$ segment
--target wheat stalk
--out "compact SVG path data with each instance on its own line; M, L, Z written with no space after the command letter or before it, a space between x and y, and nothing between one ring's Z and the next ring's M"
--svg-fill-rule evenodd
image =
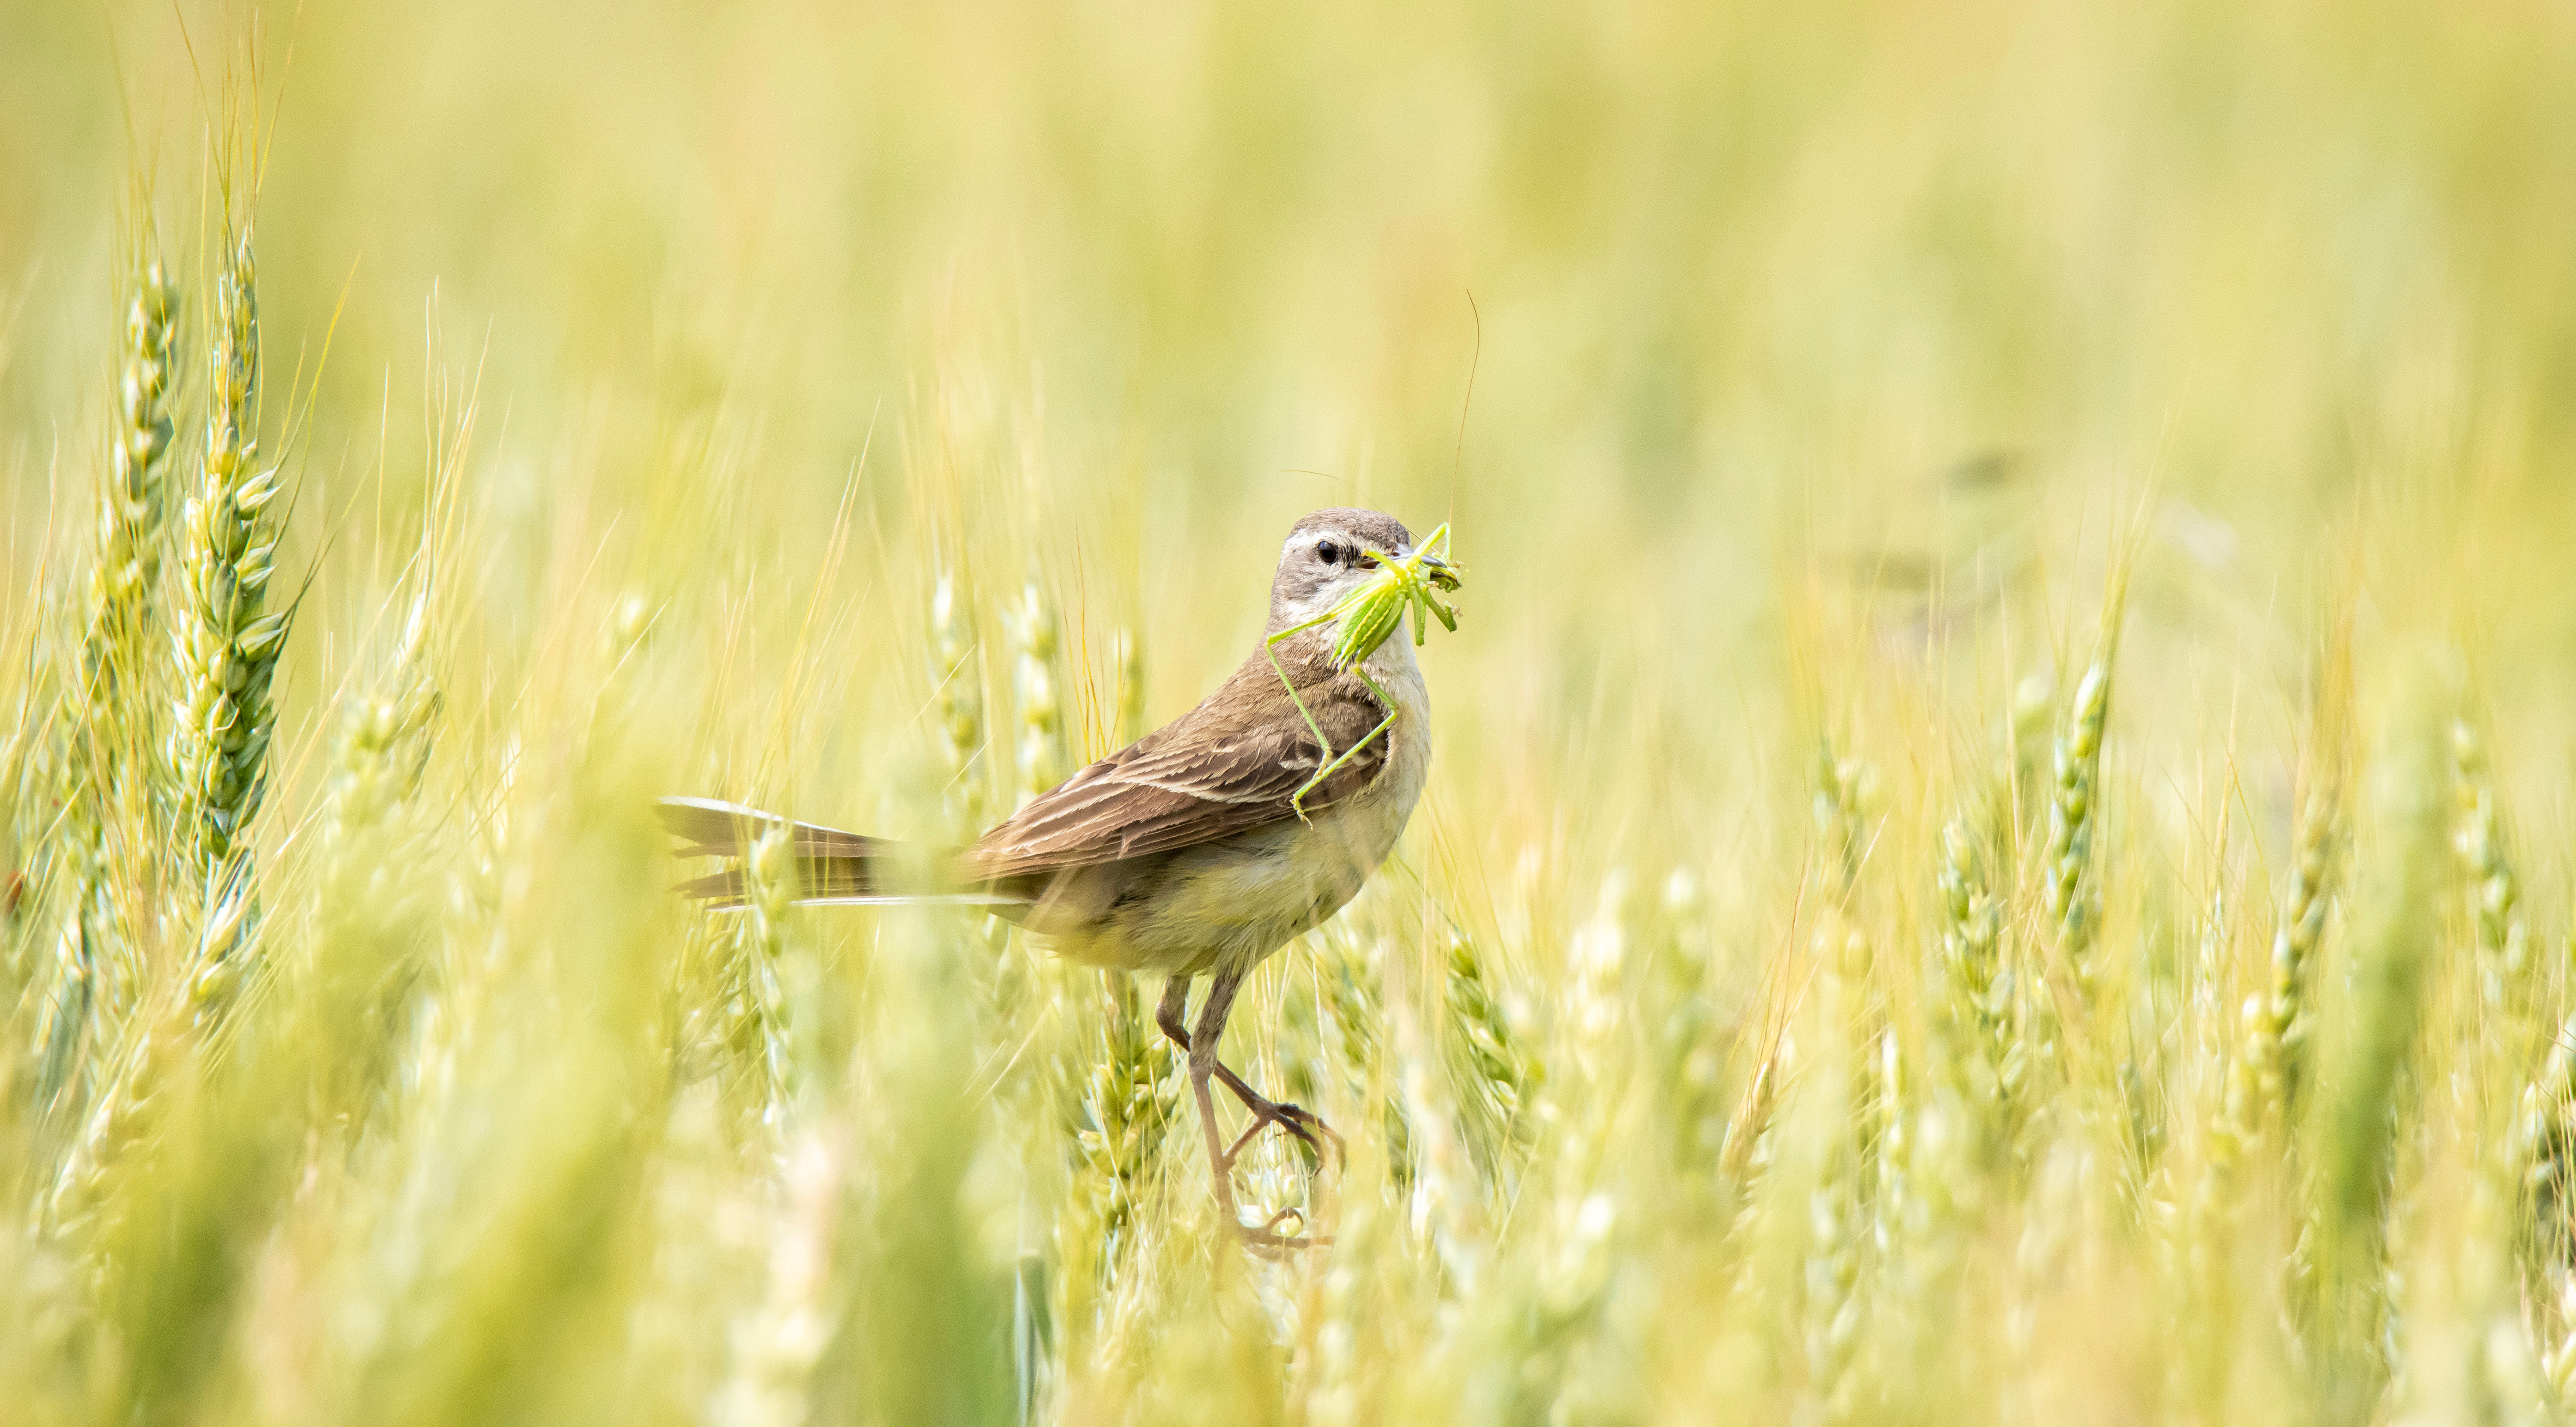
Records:
M2381 776L2386 845L2373 865L2371 913L2357 944L2349 1020L2331 1103L2324 1107L2313 1211L2317 1301L2324 1315L2324 1363L2336 1372L2339 1391L2358 1391L2357 1357L2368 1352L2384 1302L2384 1285L2374 1269L2385 1246L2391 1166L2401 1143L2396 1125L2399 1097L2422 1017L2421 987L2432 960L2433 874L2443 843L2440 786L2430 729L2402 723Z

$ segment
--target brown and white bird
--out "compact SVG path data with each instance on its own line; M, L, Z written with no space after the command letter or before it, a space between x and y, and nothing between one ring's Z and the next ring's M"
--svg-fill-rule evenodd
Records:
M1428 701L1412 638L1399 629L1352 669L1334 662L1335 621L1328 620L1272 644L1267 638L1217 690L1180 718L1069 778L963 849L925 855L892 842L805 823L714 800L672 798L660 804L663 822L684 841L678 855L737 858L736 866L683 884L685 894L738 905L747 891L740 859L758 838L784 824L793 827L800 903L851 904L939 901L982 905L1078 963L1166 977L1156 1022L1184 1048L1219 1202L1226 1218L1256 1248L1300 1247L1309 1240L1277 1232L1296 1210L1249 1225L1236 1212L1230 1173L1244 1146L1266 1125L1278 1125L1316 1151L1339 1139L1311 1112L1266 1098L1217 1058L1218 1042L1243 979L1265 958L1345 905L1394 848L1423 789L1432 754ZM1377 576L1381 556L1413 556L1411 532L1383 513L1340 507L1298 520L1282 548L1270 598L1268 637L1315 622ZM1253 1123L1228 1148L1214 1118L1212 1078L1248 1108ZM1194 1024L1186 1023L1191 982L1211 979ZM1447 563L1426 555L1421 563L1447 587L1456 583ZM1318 786L1306 786L1331 759L1343 760Z

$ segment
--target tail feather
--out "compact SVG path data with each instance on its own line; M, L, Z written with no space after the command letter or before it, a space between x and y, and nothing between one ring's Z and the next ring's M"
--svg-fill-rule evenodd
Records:
M690 797L667 797L657 800L657 814L667 830L687 844L674 853L679 856L742 856L753 842L781 825L793 826L796 855L800 858L885 856L896 846L889 841L809 823L795 822L764 811L721 800Z
M680 858L707 856L733 859L735 865L681 882L674 890L721 910L746 906L750 890L747 875L740 862L756 842L782 826L792 828L797 884L793 900L799 904L858 905L921 904L1008 906L1025 904L1025 898L993 893L905 890L897 881L920 882L919 869L906 867L903 843L800 822L731 802L693 797L668 797L658 800L656 811L665 828L683 844L674 850Z
M872 859L848 857L816 858L799 857L796 861L795 902L856 900L907 901L920 899L889 891ZM736 866L681 882L676 889L684 896L704 900L719 907L741 907L750 893L747 873ZM685 850L680 855L698 855Z
M703 902L715 909L723 910L736 909L748 904L748 881L738 868L723 871L691 878L676 884L673 890L683 897Z

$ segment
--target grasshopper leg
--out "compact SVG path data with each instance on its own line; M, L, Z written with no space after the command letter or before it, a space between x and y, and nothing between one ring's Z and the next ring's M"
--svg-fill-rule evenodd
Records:
M1302 820L1305 816L1302 807L1302 798L1338 770L1372 741L1390 728L1401 714L1399 707L1391 711L1381 722L1344 752L1319 768L1318 772L1292 795L1290 802ZM1331 752L1326 744L1326 753Z

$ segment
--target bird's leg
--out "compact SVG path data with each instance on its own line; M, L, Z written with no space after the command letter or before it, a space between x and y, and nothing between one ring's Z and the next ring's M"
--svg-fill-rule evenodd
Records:
M1184 1044L1189 1046L1189 1069L1192 1088L1212 1169L1212 1183L1222 1216L1229 1225L1241 1230L1242 1226L1233 1201L1229 1160L1221 1147L1209 1082L1215 1063L1212 1035L1208 1052L1202 1056L1197 1045L1183 1037ZM1176 977L1172 984L1186 994L1186 981Z
M1245 1143L1264 1126L1275 1124L1289 1131L1322 1160L1327 1140L1335 1156L1344 1151L1344 1142L1321 1118L1293 1103L1271 1101L1257 1093L1242 1077L1220 1061L1214 1064L1212 1073L1256 1118L1226 1153L1229 1162L1238 1157ZM1178 976L1167 979L1166 990L1156 1010L1156 1021L1166 1036L1186 1051L1193 1047L1185 1022L1190 977Z
M1186 1054L1193 1046L1186 1024L1186 1013L1191 977L1182 975L1169 977L1155 1014L1158 1028Z
M1213 976L1210 993L1187 1040L1191 1081L1211 1165L1214 1187L1224 1218L1256 1252L1308 1247L1318 1241L1311 1236L1283 1235L1276 1231L1283 1222L1304 1219L1302 1210L1283 1209L1258 1226L1242 1223L1235 1206L1231 1180L1234 1163L1243 1146L1264 1123L1282 1124L1310 1145L1316 1144L1308 1125L1322 1130L1322 1122L1298 1107L1276 1105L1256 1093L1216 1058L1217 1046L1242 978L1239 971L1220 971ZM1216 1124L1210 1079L1221 1079L1255 1114L1255 1124L1230 1148L1224 1147ZM1157 1014L1158 1023L1171 1035L1186 1003L1187 979L1172 978Z

